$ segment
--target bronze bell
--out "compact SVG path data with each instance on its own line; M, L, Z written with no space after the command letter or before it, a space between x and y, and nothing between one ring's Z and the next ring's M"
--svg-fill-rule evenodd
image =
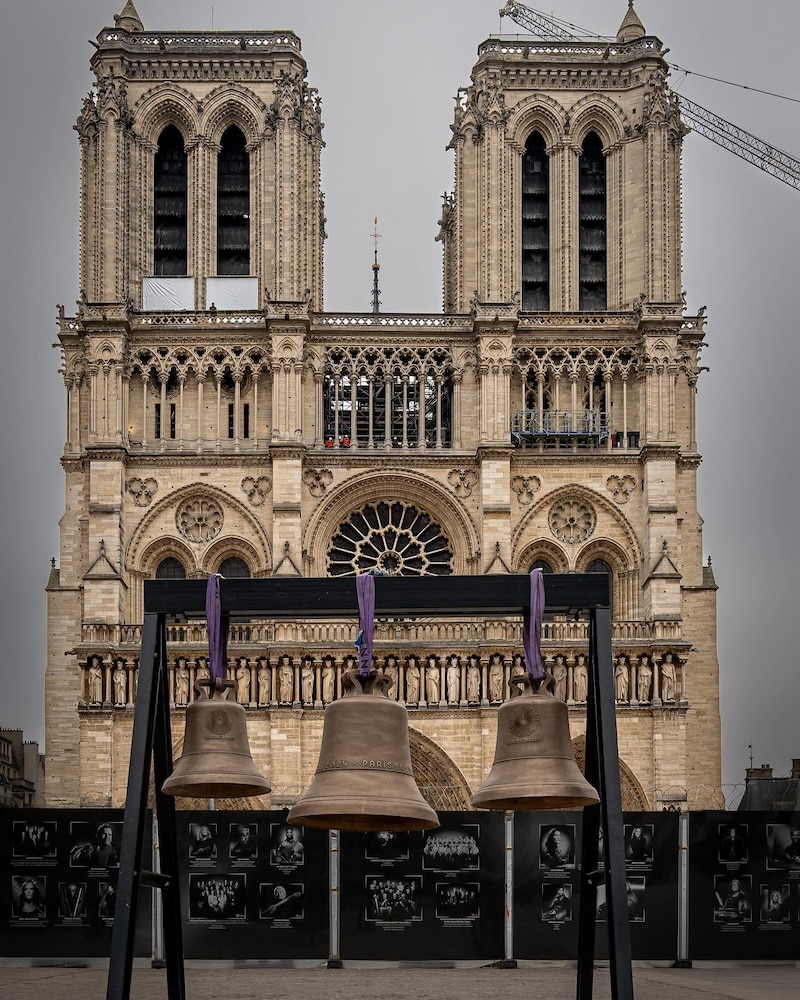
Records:
M371 831L399 831L429 829L439 825L436 813L423 798L413 777L408 736L408 716L405 707L385 696L390 679L373 670L367 678L350 671L343 675L344 696L325 708L321 749L315 776L307 792L289 812L288 822L327 829Z
M193 702L186 708L184 751L170 777L163 783L162 792L168 795L204 798L257 796L270 792L271 787L255 766L250 751L246 728L246 713L241 705L226 700L222 690L233 686L233 681L200 681L200 686L213 687L210 696Z
M501 810L539 810L575 808L600 802L597 791L587 782L576 763L570 738L567 705L548 693L542 693L542 688L552 686L552 678L547 678L534 694L531 677L526 674L510 679L511 697L498 710L496 755L489 776L473 797L473 805L477 808Z

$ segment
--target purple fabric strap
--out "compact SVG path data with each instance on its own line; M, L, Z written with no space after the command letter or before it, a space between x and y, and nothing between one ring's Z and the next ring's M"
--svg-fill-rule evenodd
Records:
M223 630L221 621L220 574L212 574L208 580L206 594L206 613L210 658L210 672L213 679L225 680L227 653L227 628Z
M359 608L359 620L360 632L358 644L359 672L360 676L368 676L372 667L375 600L375 577L368 573L356 576L356 586Z
M531 571L530 576L530 605L529 612L525 617L523 631L523 645L528 672L535 681L541 681L544 676L544 668L541 653L541 640L542 620L545 603L545 591L542 570L538 568Z

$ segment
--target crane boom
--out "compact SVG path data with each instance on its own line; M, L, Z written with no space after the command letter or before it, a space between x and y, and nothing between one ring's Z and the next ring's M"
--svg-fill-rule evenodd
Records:
M800 160L731 123L684 96L676 95L684 120L699 134L794 188L800 190ZM529 30L534 37L545 39L573 39L577 37L574 26L520 3L509 0L499 13L501 17L507 16L521 26ZM598 38L604 37L586 32L588 36Z

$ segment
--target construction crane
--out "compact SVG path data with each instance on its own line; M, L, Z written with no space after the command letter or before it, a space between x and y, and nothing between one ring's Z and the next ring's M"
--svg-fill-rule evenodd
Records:
M682 117L696 132L795 189L800 190L800 161L792 155L738 127L693 101L681 95L675 94L681 110ZM536 37L545 40L571 40L577 38L592 38L611 43L614 39L592 33L547 14L510 0L499 12L501 17L508 17Z

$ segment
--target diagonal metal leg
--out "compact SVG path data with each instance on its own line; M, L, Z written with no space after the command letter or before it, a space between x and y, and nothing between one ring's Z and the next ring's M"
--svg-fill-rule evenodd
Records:
M159 636L164 633L164 615L146 614L143 627L129 771L117 888L117 900L112 936L109 973L106 1000L129 1000L138 896L141 882L140 875L154 729L158 701L163 694L160 678Z
M184 956L183 952L180 886L175 798L162 793L161 788L173 769L166 645L165 629L160 629L158 647L160 688L155 723L153 757L156 810L158 818L161 855L161 871L167 878L161 886L161 892L168 1000L185 1000Z

